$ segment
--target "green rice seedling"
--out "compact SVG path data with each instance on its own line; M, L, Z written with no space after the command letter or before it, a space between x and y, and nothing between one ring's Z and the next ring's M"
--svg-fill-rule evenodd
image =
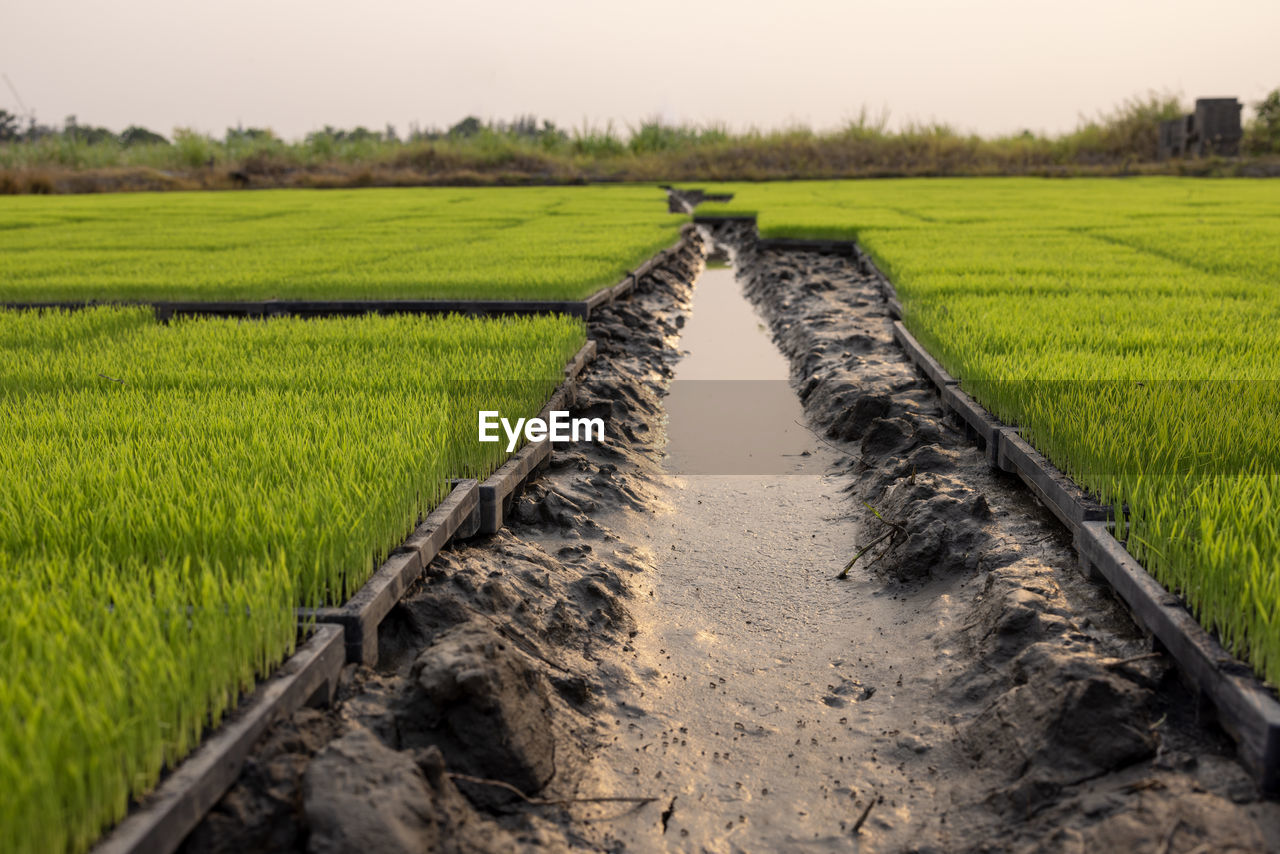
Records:
M148 309L97 309L68 313L0 312L0 793L0 851L84 851L142 795L295 646L295 607L342 603L447 491L453 475L484 476L503 462L504 446L476 441L477 410L494 408L519 417L535 414L561 380L564 365L586 340L582 322L565 318L482 319L409 316L267 321L193 320L157 325Z
M700 207L699 213L757 212L764 236L857 239L892 280L901 296L907 327L970 392L1005 422L1018 425L1035 447L1102 500L1129 505L1130 517L1118 522L1117 535L1159 581L1182 596L1203 624L1272 684L1280 684L1280 433L1280 252L1280 186L1273 181L1157 178L1065 181L1003 178L998 179L819 182L715 187L737 195L728 205Z
M652 186L591 187L366 189L334 191L274 190L243 194L187 193L0 198L0 302L315 299L478 299L577 300L615 283L658 251L674 243L685 217L666 213L662 191Z

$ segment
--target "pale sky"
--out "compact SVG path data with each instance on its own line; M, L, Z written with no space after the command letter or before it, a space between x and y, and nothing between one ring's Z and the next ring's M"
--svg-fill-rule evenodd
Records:
M184 125L220 136L229 125L270 127L288 139L325 125L371 127L447 126L468 114L505 120L529 112L571 128L613 120L620 129L657 115L668 121L723 122L735 129L804 123L823 130L839 126L865 106L872 114L888 109L891 124L936 120L981 133L1071 130L1079 119L1153 89L1193 97L1234 95L1249 104L1280 85L1280 0L1141 0L879 0L875 2L668 0L437 3L393 0L231 0L199 4L184 0L5 0L0 11L0 67L43 123L60 125L65 116L118 130L134 122L163 133ZM0 84L0 108L19 111L12 93Z

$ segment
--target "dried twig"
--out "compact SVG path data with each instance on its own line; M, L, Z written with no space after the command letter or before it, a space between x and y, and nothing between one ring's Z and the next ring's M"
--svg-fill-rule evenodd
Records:
M877 803L877 798L874 794L869 800L864 810L852 827L852 834L857 835L867 819L873 807Z
M814 430L809 426L797 420L792 420L796 425L801 427L811 434L814 438L826 445L843 456L854 457L854 454L849 450L838 446L829 441ZM860 461L866 461L861 457L855 457Z
M454 780L504 789L516 795L528 804L539 806L563 806L580 803L615 803L619 802L634 803L641 805L658 800L656 797L628 797L622 796L552 799L532 798L516 787L506 782L494 779L477 777L455 772L447 772L449 777Z
M856 562L860 558L881 542L896 535L897 530L890 530L885 533L869 544L858 551L850 560L836 577L839 580L844 580Z
M885 556L894 546L896 538L907 533L905 526L884 518L874 507L864 502L874 515L877 520L891 529L883 534L864 548L860 549L849 561L835 578L840 581L847 578L849 572L857 561L877 545L885 540L890 538L890 544L873 562L877 561Z

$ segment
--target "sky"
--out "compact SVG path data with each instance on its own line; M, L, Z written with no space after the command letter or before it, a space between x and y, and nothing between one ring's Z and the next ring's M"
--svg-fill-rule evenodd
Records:
M116 130L135 123L166 134L183 126L220 136L228 126L269 127L289 139L321 127L447 127L469 114L502 120L531 113L569 128L614 126L623 131L647 119L759 129L802 124L821 129L839 128L864 110L874 116L887 114L890 126L936 121L981 134L1066 131L1131 97L1155 91L1184 97L1235 96L1250 104L1280 85L1280 0L1142 0L890 0L838 2L823 0L648 0L631 4L578 0L428 2L401 0L228 0L199 4L178 0L5 0L0 11L0 68L41 122L58 126L66 116ZM13 93L0 82L0 109L21 112Z

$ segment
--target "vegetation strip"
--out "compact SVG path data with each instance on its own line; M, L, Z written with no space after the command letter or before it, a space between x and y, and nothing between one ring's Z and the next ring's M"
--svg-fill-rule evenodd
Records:
M0 194L294 187L581 184L592 182L770 180L907 176L1022 174L1131 176L1135 171L1201 175L1276 174L1275 154L1280 154L1280 89L1253 104L1257 117L1245 125L1235 158L1231 142L1221 148L1190 146L1179 159L1155 162L1169 153L1162 125L1189 112L1193 106L1162 94L1131 99L1102 114L1083 120L1073 131L1052 137L1028 132L993 138L978 137L945 124L911 122L899 131L888 130L888 111L876 117L863 111L840 127L820 132L790 123L784 128L736 133L723 126L675 125L649 119L623 131L610 126L569 130L531 115L506 122L466 116L451 126L398 134L393 130L323 127L296 141L281 140L270 129L235 127L215 136L187 128L174 129L171 140L136 124L117 132L69 121L60 128L31 122L24 127L18 116L0 109Z
M236 780L252 748L271 725L318 698L328 704L344 662L341 630L335 626L316 626L314 632L272 676L260 684L240 705L235 713L214 732L153 791L144 798L140 806L100 840L93 850L94 854L170 854L177 849L188 834Z

